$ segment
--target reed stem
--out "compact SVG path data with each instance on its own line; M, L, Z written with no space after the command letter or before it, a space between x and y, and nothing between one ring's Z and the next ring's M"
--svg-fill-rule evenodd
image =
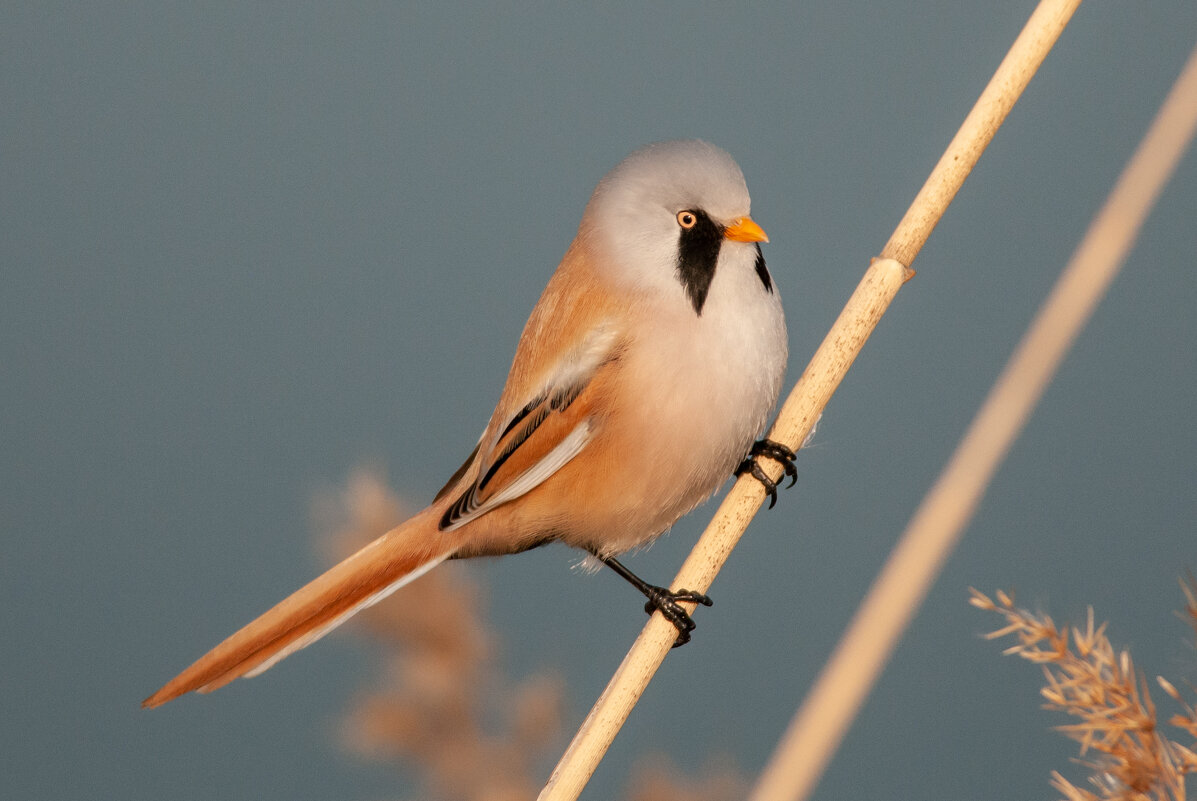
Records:
M918 508L841 640L784 735L750 797L751 801L795 801L808 797L906 627L972 515L990 481L1070 347L1110 285L1152 207L1197 131L1197 53L1195 49L1148 131L934 486Z
M871 265L784 404L768 437L796 449L804 442L830 398L902 284L914 274L908 267L1081 0L1042 0L882 252ZM677 632L660 614L652 616L595 704L541 792L539 801L572 801L577 798L663 660ZM743 479L735 483L671 585L701 592L708 588L764 499L764 490L756 480ZM781 466L766 462L765 469L774 480L780 479Z

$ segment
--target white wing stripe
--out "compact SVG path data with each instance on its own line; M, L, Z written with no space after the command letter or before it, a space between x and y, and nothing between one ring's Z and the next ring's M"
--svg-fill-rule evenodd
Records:
M465 524L498 506L522 496L544 482L579 453L591 438L591 426L589 418L582 421L546 455L519 475L500 491L475 508L470 509L442 530L451 531Z

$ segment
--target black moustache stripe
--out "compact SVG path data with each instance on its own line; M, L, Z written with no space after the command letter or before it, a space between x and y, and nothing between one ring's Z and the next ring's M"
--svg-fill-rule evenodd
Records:
M773 289L772 281L765 262L760 244L755 244L756 250L755 270L762 283L763 287L767 292L772 293Z
M693 210L697 222L692 228L680 230L678 249L678 274L683 287L693 306L697 315L701 315L717 265L719 254L724 241L724 228L718 225L702 210ZM756 248L755 271L766 291L772 293L773 286L759 242Z
M714 275L721 246L724 239L722 227L713 222L707 214L700 210L693 210L697 222L692 228L680 230L678 249L678 274L684 289L696 312L700 317Z

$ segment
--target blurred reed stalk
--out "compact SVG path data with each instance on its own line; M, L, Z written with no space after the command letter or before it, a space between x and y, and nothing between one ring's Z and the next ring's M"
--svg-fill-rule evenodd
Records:
M350 626L351 630L367 634L383 652L385 669L368 689L358 692L342 724L342 739L352 752L398 765L420 785L419 796L446 801L525 801L533 795L546 763L560 750L565 687L559 676L543 671L516 680L502 669L497 636L486 619L487 593L468 567L458 562L443 565L360 614ZM379 470L357 469L343 490L321 493L313 502L313 517L327 561L334 564L398 524L409 512L387 485ZM648 753L632 769L623 797L631 801L739 801L748 790L748 780L728 757L708 759L699 772L686 775L665 755Z
M1193 138L1197 123L1197 53L1195 49L1124 171L942 473L914 515L836 649L807 696L754 789L751 801L794 801L808 796L905 628L974 511L988 483L1075 339L1118 271L1152 206Z
M1071 17L1081 0L1042 0L877 259L872 264L784 404L768 437L796 450L803 444L836 388L903 283L914 275L909 267L954 196ZM578 797L670 648L675 636L672 625L655 613L633 645L564 754L539 797L541 801L572 801ZM671 585L704 592L709 586L763 501L764 492L758 481L744 479L734 485ZM771 465L770 477L780 479L780 465ZM821 767L831 752L826 748L816 760Z
M1065 713L1077 721L1056 729L1080 743L1080 763L1092 769L1089 783L1093 791L1078 787L1054 771L1050 783L1070 801L1185 801L1185 776L1197 772L1197 713L1170 681L1158 675L1155 682L1182 709L1166 723L1187 733L1194 741L1188 747L1166 736L1144 675L1135 669L1129 651L1116 651L1105 634L1105 624L1095 628L1093 609L1089 608L1086 628L1058 627L1049 616L1017 609L1008 593L996 592L996 601L973 589L970 604L1003 615L1007 625L986 635L989 640L1012 635L1019 641L1003 653L1016 654L1042 667L1046 683L1041 692L1047 709ZM1180 585L1186 596L1188 620L1197 633L1197 586L1191 581Z
M460 564L446 564L400 590L392 597L360 613L352 629L369 633L384 649L386 670L371 690L358 693L342 726L343 741L356 753L401 763L418 778L424 795L448 801L523 801L533 795L546 751L557 744L562 725L563 685L559 677L544 672L517 680L503 673L494 660L495 640L485 617L486 604L481 586ZM344 490L319 496L313 507L320 543L334 564L400 523L410 512L388 488L378 471L358 469Z

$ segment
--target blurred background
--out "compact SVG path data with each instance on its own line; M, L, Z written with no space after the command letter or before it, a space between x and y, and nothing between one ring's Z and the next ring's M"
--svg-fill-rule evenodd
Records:
M656 139L701 136L729 150L743 167L790 323L790 386L1033 9L1032 2L836 2L551 6L542 4L7 4L0 27L0 676L1 795L19 799L385 799L417 794L414 772L349 753L339 731L345 711L384 668L378 645L341 632L259 678L143 713L138 702L212 645L321 570L326 561L310 516L313 498L341 487L358 464L384 466L392 487L413 506L426 502L469 451L497 396L524 320L569 241L594 183L627 152ZM755 777L872 578L1107 193L1197 39L1197 3L1084 4L915 263L916 270L832 402L777 509L760 515L716 582L692 644L671 654L582 798L620 798L631 766L647 750L666 752L688 774L720 758ZM1187 154L1118 280L1050 389L829 771L815 797L1050 798L1049 770L1076 777L1074 746L1048 729L1064 721L1038 709L1038 671L977 636L999 622L967 605L967 587L1013 589L1021 603L1079 623L1089 603L1148 674L1197 681L1197 663L1176 580L1197 565L1194 398L1197 388L1197 155ZM564 730L542 769L542 779L641 628L641 603L617 576L573 571L578 554L552 546L517 557L471 563L497 643L491 660L512 677L550 671L564 682ZM709 503L629 564L647 578L668 583L715 507Z

